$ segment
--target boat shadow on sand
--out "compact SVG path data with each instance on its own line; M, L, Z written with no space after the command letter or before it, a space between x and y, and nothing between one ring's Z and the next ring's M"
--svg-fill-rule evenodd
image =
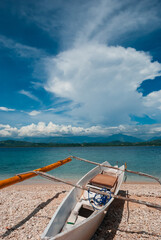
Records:
M117 231L122 231L119 227L120 224L122 219L124 207L125 202L121 200L114 200L112 204L111 204L105 217L102 223L94 235L91 240L98 240L102 239L106 240L110 240L114 239L115 235L116 235ZM55 199L59 197L59 195L64 193L67 191L62 191L60 192L59 192L51 198L50 198L46 201L41 203L25 218L12 227L7 229L7 231L3 233L0 237L3 239L7 239L7 238L12 232L16 230L22 226L33 217L42 209L44 208L51 202ZM141 232L124 231L127 233L137 233L139 238L139 235L143 234L143 233L150 236L155 236L157 235L151 233L140 231ZM119 190L119 195L123 196L127 196L126 192L121 190L120 192Z
M103 221L93 236L91 240L101 240L99 239L106 240L110 240L114 239L117 232L123 232L129 234L137 234L138 236L137 240L143 234L149 239L150 236L152 240L154 236L155 237L158 237L159 240L161 236L154 233L150 233L145 231L133 231L121 230L119 227L120 224L123 216L124 206L126 203L127 205L127 212L128 210L127 217L127 222L128 222L130 214L130 212L128 202L123 201L121 200L115 199L112 204L111 204ZM128 195L126 191L120 190L118 194L121 196L126 197L128 197Z
M105 239L112 240L115 236L117 231L123 215L124 204L126 204L125 201L118 200L114 200L112 204L111 204L103 221L95 233L91 240L98 240L102 239L107 240ZM126 197L126 191L119 190L119 195Z
M19 228L23 225L39 212L40 210L44 208L51 202L55 199L59 197L60 194L66 193L65 189L64 191L59 192L51 198L46 201L39 204L27 217L22 220L12 227L7 229L7 231L1 235L0 236L3 240L4 238L6 239L8 238L5 238L11 234L11 233ZM50 221L50 218L49 219Z

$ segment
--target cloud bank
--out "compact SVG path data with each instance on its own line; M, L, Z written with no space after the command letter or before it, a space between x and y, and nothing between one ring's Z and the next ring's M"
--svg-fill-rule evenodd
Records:
M43 123L45 122L40 122L37 124L32 124L34 123L18 128L14 128L9 125L6 125L0 124L0 137L44 137L55 136L74 135L76 136L81 135L95 135L99 134L104 135L106 130L99 126L93 126L89 128L77 127L73 127L70 125L60 125L50 122L47 124ZM107 129L106 134L109 129Z
M3 138L13 138L22 139L26 137L47 137L68 136L100 136L105 137L109 136L113 134L117 134L122 133L122 134L131 135L136 137L140 137L146 139L151 138L157 135L158 137L161 136L161 124L146 125L140 126L141 125L134 126L124 125L120 125L116 127L103 127L96 125L97 126L92 126L88 128L78 127L74 127L70 125L61 125L50 122L46 125L45 122L39 122L38 124L34 124L34 123L18 128L10 126L11 125L0 124L0 137Z
M157 62L152 62L151 56L144 52L137 51L132 48L124 48L120 46L112 47L94 42L90 42L81 46L76 47L70 50L64 51L55 57L46 59L44 63L46 70L47 80L43 87L48 91L51 92L57 96L70 100L78 106L69 111L70 116L75 119L81 119L85 121L89 121L93 124L113 124L113 126L120 124L129 124L131 120L130 115L142 116L149 113L152 117L156 107L158 112L158 97L152 97L153 93L145 97L136 90L145 79L153 79L161 73L161 64Z

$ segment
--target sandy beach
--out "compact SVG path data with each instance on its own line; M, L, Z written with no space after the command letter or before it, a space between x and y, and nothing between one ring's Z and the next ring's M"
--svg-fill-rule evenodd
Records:
M40 239L41 235L55 211L65 196L71 188L68 186L60 184L49 184L45 182L42 184L19 184L0 190L0 239L8 240L9 239L34 239L32 240ZM156 209L147 207L147 206L124 202L120 200L114 200L104 220L91 240L100 240L113 239L117 240L124 239L152 239L150 240L161 239L161 211ZM122 186L119 194L126 196L128 190L129 197L156 203L161 205L161 187L159 184L145 183L124 183Z

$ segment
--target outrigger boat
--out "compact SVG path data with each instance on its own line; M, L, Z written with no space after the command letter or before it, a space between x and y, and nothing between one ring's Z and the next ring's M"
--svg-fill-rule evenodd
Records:
M39 175L53 181L54 180L73 186L72 190L69 193L59 207L53 216L44 232L41 237L44 240L89 240L93 235L101 223L106 214L108 209L110 205L114 199L118 199L124 201L133 202L138 204L142 204L152 208L161 209L161 205L154 203L134 199L125 197L118 195L119 190L123 181L125 172L136 174L141 176L148 177L157 181L160 185L161 183L160 179L154 176L144 173L128 170L126 164L120 167L116 166L111 166L107 161L101 164L84 159L74 156L69 157L59 161L47 166L27 172L18 174L16 176L6 179L0 181L0 189L10 186L16 183L21 182L35 176ZM86 162L97 166L89 172L76 184L57 178L52 175L46 174L46 172L61 166L73 160L71 158L78 160Z
M61 204L53 216L47 227L42 235L42 239L59 240L89 240L93 235L101 223L107 212L108 208L114 199L111 194L117 195L124 178L124 165L119 168L115 166L117 169L108 168L108 166L112 166L107 162L102 163L105 166L98 166L93 169L84 176L72 189ZM103 193L95 193L98 191Z

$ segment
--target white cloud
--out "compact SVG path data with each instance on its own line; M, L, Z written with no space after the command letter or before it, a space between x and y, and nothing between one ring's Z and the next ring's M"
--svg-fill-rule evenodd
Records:
M113 43L118 42L130 37L130 34L134 32L133 37L134 39L137 32L141 36L148 33L152 32L160 26L161 22L161 18L159 14L160 5L159 1L158 3L149 1L137 1L133 2L129 0L123 2L121 1L107 1L103 0L101 4L97 5L95 9L95 14L91 14L92 18L86 18L87 22L86 26L88 26L88 22L92 23L92 19L95 26L90 33L88 28L84 28L80 35L80 40L84 38L83 35L86 36L86 33L92 38L100 42L104 42ZM101 9L104 15L100 22L93 17L99 13ZM84 33L84 29L86 30Z
M152 62L151 56L146 53L137 51L131 48L126 48L118 46L109 46L114 45L128 42L129 36L136 37L145 35L159 28L161 23L161 18L159 13L160 3L154 3L150 1L138 1L133 3L129 0L124 2L107 0L95 1L78 2L74 3L63 1L53 5L50 0L39 2L39 11L35 11L34 7L29 9L25 4L22 16L35 23L53 36L57 35L61 44L63 43L64 49L69 49L60 53L55 57L46 58L40 68L45 68L47 81L43 86L46 90L63 99L71 100L73 103L73 108L68 108L68 117L71 117L71 122L78 121L92 124L100 124L114 126L131 123L130 115L144 116L146 114L152 117L157 112L152 108L156 108L156 103L153 107L147 104L148 99L142 97L142 94L137 92L137 88L147 78L153 79L158 76L161 69L161 65L157 62ZM57 9L61 9L57 15Z
M36 116L42 112L34 110L28 113L30 116Z
M152 119L156 119L154 120L159 123L160 121L161 123L161 89L160 91L152 92L145 97L144 98L144 103L143 101L144 106L147 110L147 115L151 116Z
M20 90L19 93L28 97L36 101L40 102L40 100L34 95L28 91L22 90Z
M0 137L12 137L17 136L17 128L13 127L11 127L11 126L7 124L8 125L2 124L0 124Z
M94 126L87 128L80 127L76 127L69 125L60 125L49 122L50 123L46 125L44 122L40 122L36 125L37 124L32 124L22 127L18 130L18 136L21 137L30 136L34 137L39 136L58 136L71 135L75 136L102 135L108 135L125 131L126 127L119 125L121 126L115 127L108 127Z
M32 6L24 3L20 5L21 13L23 17L32 23L37 24L37 26L47 32L55 39L56 35L63 45L67 47L72 46L77 43L81 44L90 40L95 40L99 42L113 43L119 40L124 40L124 37L127 33L129 37L132 32L134 33L145 34L149 32L153 32L155 29L160 28L161 23L160 10L161 5L160 1L149 1L145 0L141 1L134 1L128 0L124 1L114 0L104 0L96 1L98 0L78 1L67 1L58 1L44 0L39 0L41 1L32 4Z
M153 114L153 109L145 103L147 101L136 90L144 79L156 77L161 69L161 64L152 61L151 57L146 53L137 51L131 48L126 49L122 47L111 47L108 45L125 43L132 39L144 36L149 33L160 28L161 21L160 10L161 5L159 1L137 1L133 2L129 0L124 1L114 0L116 1L108 0L75 1L74 5L71 1L58 1L44 0L40 0L39 3L32 3L32 7L24 3L20 7L20 12L25 19L41 28L53 37L57 36L57 40L64 49L69 49L52 58L44 59L47 75L47 80L43 87L47 90L51 92L59 97L66 98L72 101L74 106L79 106L79 108L68 109L69 117L71 116L72 121L89 122L92 124L109 124L114 126L118 124L126 124L130 123L130 114L135 115L142 116L149 113L151 118ZM38 63L39 69L44 66ZM41 71L37 71L40 79ZM43 80L45 79L43 74Z
M138 126L126 125L120 125L113 127L102 127L98 125L89 127L90 128L77 127L69 125L61 125L50 122L47 125L43 122L39 122L38 124L34 124L34 123L24 126L18 128L7 125L0 124L0 137L12 137L20 139L24 137L40 137L69 136L67 135L74 136L109 136L113 134L118 134L120 133L137 137L142 137L146 139L156 136L161 137L161 124L147 125Z
M46 55L43 51L36 48L25 45L17 42L2 35L0 35L0 47L4 47L12 50L20 57L27 58L38 58L42 57Z
M94 126L87 128L71 126L72 125L60 125L49 122L50 123L46 124L43 122L39 122L38 124L34 124L34 123L18 128L14 127L14 128L9 125L6 125L0 124L0 137L18 137L16 138L25 137L39 137L60 136L69 135L78 136L86 136L101 135L103 136L113 134L115 133L126 132L127 127L126 126L108 127Z
M3 111L8 111L6 112L11 111L15 111L15 109L11 109L6 107L0 107L0 110Z
M153 79L158 76L161 69L161 65L157 62L151 62L151 57L146 53L137 51L131 48L116 47L112 47L92 42L82 45L70 50L61 53L55 57L46 59L45 63L48 79L44 86L46 90L51 92L60 97L72 100L74 104L78 104L79 108L75 108L69 112L72 118L83 119L92 123L90 124L111 124L114 126L118 124L126 124L130 123L130 115L141 115L145 114L149 111L149 107L146 103L147 99L141 96L143 95L137 92L137 89L144 79Z
M145 106L159 108L157 109L161 109L161 90L159 91L153 92L147 95L144 99L145 100L144 102Z

